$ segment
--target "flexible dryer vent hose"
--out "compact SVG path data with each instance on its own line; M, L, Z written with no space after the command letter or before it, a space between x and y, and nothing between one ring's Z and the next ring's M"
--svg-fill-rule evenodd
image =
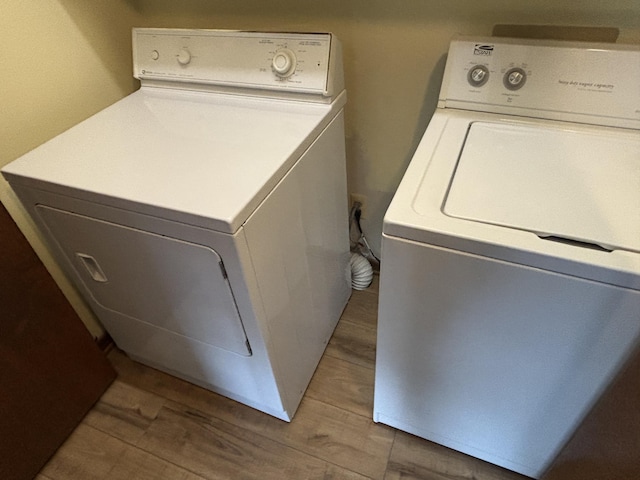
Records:
M351 256L350 261L352 277L352 288L356 290L364 290L371 284L373 277L373 270L371 265L365 257L356 253L352 253Z

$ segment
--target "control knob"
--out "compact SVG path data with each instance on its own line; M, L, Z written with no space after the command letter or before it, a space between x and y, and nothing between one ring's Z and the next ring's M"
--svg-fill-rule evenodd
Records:
M287 49L281 49L276 52L272 60L272 67L275 73L280 77L285 78L290 76L295 72L297 60L295 54L291 50Z
M190 63L191 59L191 55L190 51L186 48L182 48L184 49L181 49L177 56L177 60L179 64L184 65L186 65Z
M525 84L526 80L526 73L523 69L519 68L512 68L505 73L503 82L506 88L510 90L517 90L521 88Z
M483 65L477 65L470 69L467 77L469 84L475 87L479 87L485 84L489 79L489 72L487 68Z

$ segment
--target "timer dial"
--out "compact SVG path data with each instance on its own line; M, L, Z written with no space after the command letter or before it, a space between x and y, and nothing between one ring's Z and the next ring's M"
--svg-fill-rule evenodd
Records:
M272 62L272 67L275 73L280 77L285 78L291 76L295 72L297 60L295 54L291 50L287 49L279 49L274 55Z
M475 87L480 87L487 83L489 79L489 72L486 66L482 65L476 65L469 70L467 77L469 84Z
M511 68L505 73L503 81L505 87L510 90L517 90L521 88L525 84L527 76L526 72L521 68Z

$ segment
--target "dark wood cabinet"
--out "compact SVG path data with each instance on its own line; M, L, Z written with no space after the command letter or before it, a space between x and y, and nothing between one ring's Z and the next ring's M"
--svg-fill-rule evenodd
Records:
M16 225L4 207L0 203L0 479L12 480L33 478L115 378L115 372Z
M543 480L640 480L640 347L635 352L617 377L591 411L545 475Z

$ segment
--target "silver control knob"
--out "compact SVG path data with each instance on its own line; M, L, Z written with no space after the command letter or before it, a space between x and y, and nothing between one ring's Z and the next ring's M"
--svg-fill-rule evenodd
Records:
M287 49L279 49L274 55L272 62L272 67L276 74L281 77L285 78L291 75L295 72L297 62L295 54L291 50Z
M186 65L190 63L191 59L191 55L190 51L186 48L182 48L184 49L181 49L177 56L177 60L179 64L184 65Z
M520 68L512 68L505 73L504 78L504 84L507 89L512 90L517 90L521 88L525 84L527 76L525 71Z
M485 84L489 79L489 72L487 68L483 65L477 65L471 68L467 76L468 81L471 86L475 87L479 87Z

